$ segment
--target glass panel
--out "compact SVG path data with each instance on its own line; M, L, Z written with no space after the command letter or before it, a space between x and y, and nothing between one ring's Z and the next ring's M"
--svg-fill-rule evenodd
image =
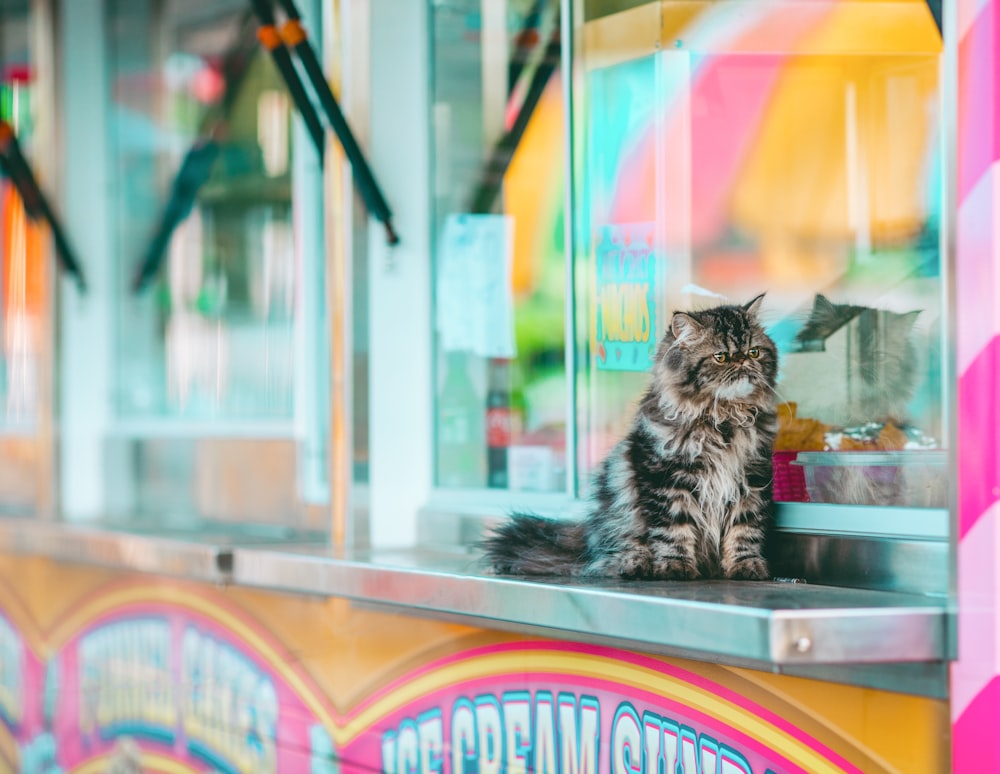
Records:
M115 241L113 427L109 444L108 491L124 490L114 508L132 514L152 513L189 514L193 525L202 521L277 522L284 526L327 526L324 513L304 507L303 498L326 499L326 444L322 437L295 437L296 418L325 437L328 410L303 411L304 401L329 399L322 371L328 349L322 273L322 191L318 157L308 144L293 159L292 103L280 75L256 39L257 23L242 0L113 0L106 5L110 83L109 144L116 195L112 199L112 236ZM309 206L293 207L294 195L306 192ZM122 477L136 477L133 487L121 487ZM309 389L296 390L297 380L311 380Z
M562 229L564 133L561 78L559 74L558 3L521 0L495 3L432 3L433 55L433 158L436 249L436 325L437 331L436 482L441 487L486 487L515 490L560 491L566 488L565 440L566 414L563 233Z
M29 219L12 180L0 175L0 490L3 512L30 513L39 505L47 453L52 447L45 441L50 418L48 367L52 359L49 333L51 301L49 290L51 265L45 228ZM36 139L38 71L32 36L35 32L30 3L26 0L0 0L0 119L13 128L19 146L38 177L42 177L36 163Z
M943 302L941 110L938 90L941 36L926 3L788 2L653 3L584 22L581 37L583 66L580 120L574 128L581 155L577 273L583 303L578 304L577 336L586 347L578 372L581 485L628 426L636 400L645 389L655 348L674 311L747 301L766 290L762 319L781 352L778 391L780 426L775 455L775 496L779 500L943 507L947 501L942 363L945 317Z
M245 23L245 3L217 0L210 2L121 2L109 3L112 83L111 143L117 181L121 188L115 219L120 287L127 304L118 314L128 325L118 324L116 406L122 418L292 419L294 256L292 239L290 100L266 53L251 47L255 26ZM163 263L150 289L137 295L131 288L141 264L147 257ZM175 211L180 216L163 246L156 245L155 236ZM203 155L184 156L199 138L207 147Z

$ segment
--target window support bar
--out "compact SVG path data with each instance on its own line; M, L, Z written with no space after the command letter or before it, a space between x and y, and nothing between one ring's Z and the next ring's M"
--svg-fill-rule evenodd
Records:
M63 270L75 280L78 290L82 293L86 292L86 282L83 271L70 246L60 222L54 213L45 195L42 191L28 162L21 150L12 126L5 121L0 120L0 171L9 177L21 197L25 211L33 221L44 221L49 227L55 244L57 258Z
M331 127L336 135L351 165L355 184L367 208L384 226L388 245L394 245L400 241L393 227L391 211L365 157L358 144L334 95L315 51L301 22L302 18L293 0L278 0L287 18L280 33L286 47L295 52L299 59ZM263 4L264 0L255 0L255 6Z
M226 133L228 120L236 95L248 70L256 44L249 12L242 20L240 33L235 43L225 56L222 68L224 91L218 108L208 112L202 122L198 137L187 152L173 181L171 194L147 248L145 255L134 278L132 287L135 293L141 293L159 273L171 238L175 230L190 214L199 191L208 180L215 164L221 153L221 139Z
M543 57L532 74L524 100L510 129L500 138L483 167L480 178L469 204L469 213L487 213L491 211L500 192L504 178L523 135L553 73L559 65L561 56L561 29L560 20L557 16Z

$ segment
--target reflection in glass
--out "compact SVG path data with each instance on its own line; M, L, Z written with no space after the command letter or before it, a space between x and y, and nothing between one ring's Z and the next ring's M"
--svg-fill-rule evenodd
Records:
M40 391L39 372L44 320L48 306L47 292L46 237L41 226L29 219L13 183L5 177L0 177L0 343L0 427L5 434L31 434L38 421ZM31 17L28 4L15 3L0 5L0 119L12 127L20 145L30 162L33 155L35 72L30 43Z
M0 485L1 513L36 514L47 507L46 453L50 446L49 365L51 361L51 345L48 337L51 305L48 236L43 227L30 220L11 181L0 175ZM0 2L0 119L11 126L26 157L38 173L37 123L39 68L33 43L33 15L28 2Z
M776 498L895 505L942 505L944 457L938 452L947 436L942 401L941 165L939 84L940 34L926 3L812 3L791 1L775 3L662 4L660 46L649 49L641 20L651 5L584 21L582 119L574 129L583 155L577 269L591 303L578 305L577 335L590 346L578 373L581 485L585 487L591 470L619 437L645 382L649 344L662 335L670 311L748 299L767 291L763 316L782 353L778 393L781 421L775 456ZM914 492L914 478L934 479L933 492Z
M172 417L252 421L292 419L294 252L292 244L290 102L269 59L258 51L242 62L232 53L243 49L251 32L242 5L217 1L211 15L182 3L112 3L112 147L120 189L115 220L123 307L118 332L117 410L122 418L145 420ZM206 181L185 204L190 210L172 232L162 268L153 286L138 297L128 287L166 210L178 204L176 176L192 143L209 136L220 143L217 154L204 157L212 164Z
M268 54L259 44L248 4L231 0L113 0L106 4L109 86L109 148L113 167L112 230L114 241L114 423L106 442L109 510L128 519L132 527L146 523L180 529L225 530L227 521L244 531L254 524L261 534L279 538L297 529L328 528L326 512L305 505L327 499L326 427L321 421L297 434L295 420L328 415L311 404L330 399L322 386L328 333L316 303L323 296L322 258L303 266L323 250L321 173L315 152L307 147L308 160L294 155L291 100ZM162 230L168 237L150 284L136 292L135 282L145 259L158 257L153 236ZM297 199L293 226L293 194L306 190L314 197L305 205ZM310 18L319 18L316 5L305 4ZM314 326L306 335L302 314ZM300 278L310 283L305 300Z
M563 227L564 132L562 86L559 70L559 3L554 0L509 2L505 4L466 2L432 4L435 249L436 365L436 482L440 487L560 492L566 488L565 436L566 418Z

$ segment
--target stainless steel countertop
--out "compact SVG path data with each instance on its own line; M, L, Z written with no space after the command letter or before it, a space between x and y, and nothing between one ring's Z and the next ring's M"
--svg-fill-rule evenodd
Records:
M0 518L0 553L44 556L58 560L217 583L229 582L232 552L226 540L204 535L197 540L159 533L128 532L101 525L72 525L61 522L14 518Z
M916 687L911 692L942 693L947 659L952 656L947 599L938 596L776 582L631 582L583 581L567 584L564 579L514 579L486 575L469 554L416 550L335 552L325 545L258 542L248 544L235 535L219 534L185 538L20 519L0 519L0 553L43 555L63 561L294 593L348 598L360 604L463 623L800 674L894 688L910 679Z
M839 664L936 661L948 658L946 601L926 596L780 582L638 582L578 581L570 585L563 579L516 579L483 575L472 556L422 551L389 551L336 554L327 548L303 546L235 548L231 578L235 584L342 597L488 626L523 630L561 637L578 635L591 641L615 641L633 647L699 655L714 660L738 660L776 665Z

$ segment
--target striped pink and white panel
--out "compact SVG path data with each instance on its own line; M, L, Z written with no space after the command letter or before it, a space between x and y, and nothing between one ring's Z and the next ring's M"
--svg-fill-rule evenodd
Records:
M1000 490L998 404L1000 374L1000 98L1000 0L958 0L958 111L957 326L959 503L958 524L958 660L952 667L951 694L953 771L965 774L1000 771Z

